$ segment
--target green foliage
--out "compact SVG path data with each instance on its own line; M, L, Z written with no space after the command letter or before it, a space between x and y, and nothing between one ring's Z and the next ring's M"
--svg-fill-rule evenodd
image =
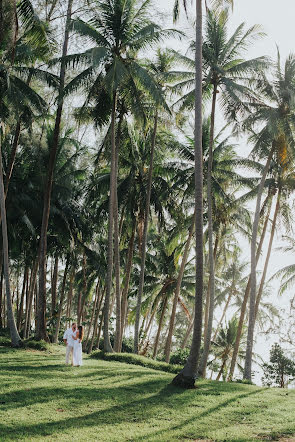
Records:
M28 348L41 351L49 351L51 347L49 343L48 343L43 340L37 341L33 338L28 339L23 341L23 346L26 348Z
M282 388L288 387L288 384L295 381L295 362L285 356L284 351L279 344L275 343L272 347L270 351L270 363L264 363L262 367L263 369L264 375L262 379L263 384L269 386L276 386Z
M189 355L189 349L187 348L183 349L179 349L173 353L171 354L170 361L171 364L175 364L184 365L186 362Z
M133 354L111 353L105 353L101 351L95 351L91 353L91 357L97 359L101 359L109 361L116 361L134 365L139 365L144 367L167 372L172 373L177 373L183 368L180 366L164 363L166 362L161 362L150 359L143 356Z

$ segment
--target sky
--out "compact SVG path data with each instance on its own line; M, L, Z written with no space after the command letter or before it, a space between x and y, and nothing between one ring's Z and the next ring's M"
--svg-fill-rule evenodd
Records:
M229 26L229 33L231 34L237 26L244 22L247 28L255 24L260 24L263 30L267 35L262 39L251 46L248 51L247 56L250 58L267 55L275 59L277 55L276 44L279 48L282 62L291 53L295 51L294 27L295 11L295 0L282 0L279 2L276 0L234 0L234 10L230 17ZM294 262L295 262L295 257L290 254L282 253L275 249L283 244L280 239L280 232L278 231L274 243L272 255L269 266L268 273L268 278L279 269ZM158 0L155 2L157 8L163 15L166 26L170 27L173 25L172 18L172 12L174 0ZM256 350L262 353L263 359L267 358L270 347L273 342L277 340L275 336L270 337L260 336L256 346ZM182 12L179 22L179 26L192 35L192 26L194 18L194 0L191 7L190 0L188 0L189 8L189 21ZM279 285L278 282L272 284L273 288L271 298L277 307L287 306L288 301L288 297L278 298L277 293ZM185 51L187 47L187 42L174 41L172 46L176 49ZM250 258L250 246L246 241L243 246L245 260ZM249 150L246 139L239 140L240 145L240 149Z

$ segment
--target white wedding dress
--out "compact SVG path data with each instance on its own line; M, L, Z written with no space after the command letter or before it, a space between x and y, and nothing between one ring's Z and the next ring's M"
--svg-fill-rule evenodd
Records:
M82 344L80 340L78 339L76 340L74 340L73 353L73 365L76 366L81 366L82 364Z

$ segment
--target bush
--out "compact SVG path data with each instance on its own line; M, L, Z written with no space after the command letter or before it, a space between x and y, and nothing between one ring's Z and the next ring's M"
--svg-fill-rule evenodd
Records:
M43 340L37 341L35 339L31 338L28 339L23 341L23 345L25 348L29 348L41 351L46 351L50 350L50 344Z
M119 353L105 353L99 350L91 353L91 357L97 359L102 359L108 361L116 361L134 365L139 365L144 367L167 372L172 373L178 373L183 367L153 360L150 359L143 356L127 353L129 354Z
M190 350L188 349L178 349L177 351L171 354L170 361L171 364L177 364L184 365L186 362L189 355Z
M8 328L0 328L0 337L4 337L4 336L9 338L10 337L10 333Z
M10 347L11 345L11 339L8 337L4 336L0 336L0 346Z
M123 337L122 344L122 353L133 353L133 350L134 342L133 338L129 338ZM103 350L104 347L104 343L103 338L100 338L99 345L99 350ZM112 333L110 336L110 342L112 346L113 348L114 346L114 336Z

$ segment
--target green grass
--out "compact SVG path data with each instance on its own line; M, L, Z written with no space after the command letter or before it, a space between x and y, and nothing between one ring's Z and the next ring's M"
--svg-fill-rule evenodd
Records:
M173 374L124 363L86 358L83 367L75 368L63 366L64 352L58 348L53 347L52 353L32 350L18 350L0 347L0 440L63 441L193 441L200 439L227 441L277 440L282 435L295 435L295 391L261 388L254 386L234 383L230 384L205 380L198 382L198 389L185 391L169 385Z

